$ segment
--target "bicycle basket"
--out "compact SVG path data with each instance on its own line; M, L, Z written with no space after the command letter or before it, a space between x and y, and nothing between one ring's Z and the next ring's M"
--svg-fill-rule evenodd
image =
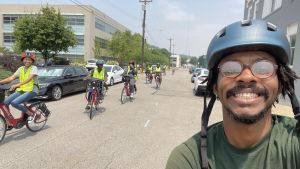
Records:
M123 82L129 82L130 81L130 77L128 76L123 76L122 79Z
M51 114L50 110L49 110L44 102L40 102L37 106L37 110L38 109L45 114L46 118L47 117Z
M98 87L101 86L102 82L101 80L92 80L88 82L88 87L90 88L94 87Z
M0 103L3 103L5 99L5 90L1 90L0 88Z

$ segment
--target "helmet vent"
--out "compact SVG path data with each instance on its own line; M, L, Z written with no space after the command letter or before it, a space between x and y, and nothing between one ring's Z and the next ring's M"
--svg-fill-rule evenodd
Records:
M224 36L225 36L226 32L226 29L224 28L217 33L217 37L220 38Z
M252 24L251 21L252 20L242 20L241 22L241 26L250 26Z
M270 31L277 31L277 27L273 24L269 22L267 22L267 29Z

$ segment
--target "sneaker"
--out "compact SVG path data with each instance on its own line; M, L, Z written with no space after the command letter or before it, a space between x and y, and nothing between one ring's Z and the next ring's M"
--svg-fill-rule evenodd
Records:
M36 113L34 114L33 115L28 117L27 119L28 123L32 123L35 119L36 117Z
M89 110L90 108L90 106L88 104L85 108L85 110Z
M131 93L130 98L133 98L133 93Z

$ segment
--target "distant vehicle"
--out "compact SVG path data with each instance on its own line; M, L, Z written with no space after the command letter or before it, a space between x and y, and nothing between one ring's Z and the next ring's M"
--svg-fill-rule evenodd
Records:
M120 66L116 65L106 65L105 63L104 67L107 72L108 76L106 83L111 86L118 82L122 82L122 76L124 73L124 68L123 70Z
M37 98L50 98L54 100L60 100L63 95L75 92L81 91L85 91L87 82L86 78L88 74L87 70L81 67L73 66L51 66L47 67L38 67L39 90L39 92Z
M190 69L189 67L189 72L191 75L194 71L195 67L191 67Z
M88 71L89 71L97 67L96 65L97 59L90 59L87 61L86 68Z
M205 68L195 68L192 74L191 79L191 83L194 83L195 80L194 80L197 75L198 77L198 74L202 72L200 71Z
M195 79L194 82L194 87L193 91L194 95L200 95L201 93L205 94L207 86L207 83L206 82L202 84L202 83L208 76L209 72L210 71L204 68L202 68L199 74L193 79Z

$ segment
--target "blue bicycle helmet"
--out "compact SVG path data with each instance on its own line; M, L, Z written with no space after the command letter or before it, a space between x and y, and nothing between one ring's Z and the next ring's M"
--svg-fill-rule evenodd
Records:
M97 60L96 65L103 65L104 64L104 60Z
M288 64L291 56L290 47L289 43L284 33L273 24L269 22L262 20L247 20L243 21L236 22L224 28L215 35L210 44L207 51L208 65L208 69L211 69L218 64L222 57L236 52L249 51L255 51L260 50L269 53L276 58L276 60L280 61L285 64Z

